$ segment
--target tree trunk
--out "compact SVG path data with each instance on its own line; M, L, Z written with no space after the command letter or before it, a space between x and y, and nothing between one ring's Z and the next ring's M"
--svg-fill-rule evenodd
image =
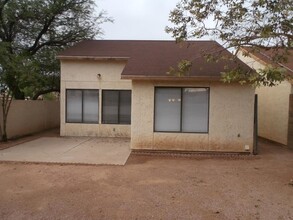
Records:
M25 96L24 92L21 91L19 87L18 83L15 79L13 75L11 75L7 77L7 81L6 83L9 89L12 93L13 94L15 99L22 100L26 99L25 98Z
M20 91L19 88L14 88L12 91L14 95L14 98L18 100L24 100L25 99L25 95L24 92Z
M7 125L7 120L9 111L12 101L12 96L9 95L11 95L10 92L4 93L6 92L2 93L1 101L2 107L2 116L3 120L2 137L2 141L6 142L8 140L7 137L7 129L6 131Z
M3 142L7 142L8 139L7 138L6 124L7 122L7 116L3 111L2 115L3 113L2 118L3 116L3 124L2 137L1 137Z

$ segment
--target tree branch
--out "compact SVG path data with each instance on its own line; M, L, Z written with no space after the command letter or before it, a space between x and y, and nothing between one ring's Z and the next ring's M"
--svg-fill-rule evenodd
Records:
M49 40L41 44L40 44L37 46L35 48L31 53L33 55L43 47L48 46L65 46L69 43L76 42L78 37L70 35L68 37L64 36L62 39L58 40Z
M50 88L52 89L43 90L39 91L34 95L32 99L35 100L41 95L46 94L52 92L60 92L60 89L58 88Z
M3 36L0 36L3 41L5 40L5 36L7 36L7 28L3 19L3 12L5 5L11 0L4 0L3 4L1 4L0 9L0 22L2 26L4 31L3 35L1 34Z
M38 47L39 43L39 42L42 37L48 30L50 26L54 20L55 19L55 15L53 16L46 22L45 23L42 29L39 33L34 43L34 44L27 50L33 54L35 54L40 48Z

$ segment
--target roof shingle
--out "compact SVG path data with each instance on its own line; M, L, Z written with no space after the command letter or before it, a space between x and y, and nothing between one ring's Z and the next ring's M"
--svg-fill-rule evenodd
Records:
M280 66L284 68L288 71L289 74L293 76L293 49L290 49L289 51L289 55L287 55L287 62L285 63L277 63L273 62L273 56L277 53L282 54L286 51L283 49L278 49L278 51L271 49L266 50L266 49L259 48L255 49L251 47L242 47L241 49L249 53L261 61L268 65L269 64L275 66Z
M169 71L170 67L177 67L178 62L184 59L192 61L192 67L188 77L196 78L209 77L219 78L223 72L228 70L239 66L246 71L252 71L249 67L237 58L235 62L228 59L215 62L207 62L203 55L205 53L220 54L221 56L232 57L232 54L225 49L215 41L188 41L180 43L176 43L175 41L150 41L128 40L87 40L81 42L70 48L62 52L58 56L59 59L63 59L68 58L73 59L78 57L81 58L120 58L127 59L127 64L122 73L122 78L172 78L172 76L165 74Z

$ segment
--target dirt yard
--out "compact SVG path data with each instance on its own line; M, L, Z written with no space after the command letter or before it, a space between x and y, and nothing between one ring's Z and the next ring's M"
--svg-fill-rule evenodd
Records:
M9 163L0 163L0 219L91 219L234 219L245 219L284 220L293 219L293 185L289 184L293 176L293 152L278 146L261 142L260 155L256 157L240 157L231 159L218 157L214 158L200 157L187 158L166 156L148 156L132 155L125 166L87 166Z

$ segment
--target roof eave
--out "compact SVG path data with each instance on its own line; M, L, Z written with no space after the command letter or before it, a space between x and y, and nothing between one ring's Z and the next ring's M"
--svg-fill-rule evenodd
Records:
M261 64L265 66L268 65L273 64L271 65L276 65L276 66L278 65L287 70L288 72L288 74L293 75L293 70L289 68L286 64L280 63L272 63L272 61L269 62L271 63L269 63L265 61L261 58L252 52L249 51L245 48L241 47L240 49L241 51L249 54L249 58L250 57L255 60ZM268 57L267 59L269 59Z
M55 57L60 60L104 60L102 61L107 60L105 61L109 60L122 61L126 61L130 58L128 57L105 57L89 56L69 56L63 55L59 55Z
M180 77L170 76L156 76L138 75L123 75L122 74L121 79L134 80L160 80L169 81L167 80L174 81L184 81L188 80L195 81L219 81L221 80L221 76L184 76Z
M241 47L240 50L241 52L246 53L247 53L249 57L253 59L263 65L267 65L269 64L257 56L253 53L249 51L245 48Z

